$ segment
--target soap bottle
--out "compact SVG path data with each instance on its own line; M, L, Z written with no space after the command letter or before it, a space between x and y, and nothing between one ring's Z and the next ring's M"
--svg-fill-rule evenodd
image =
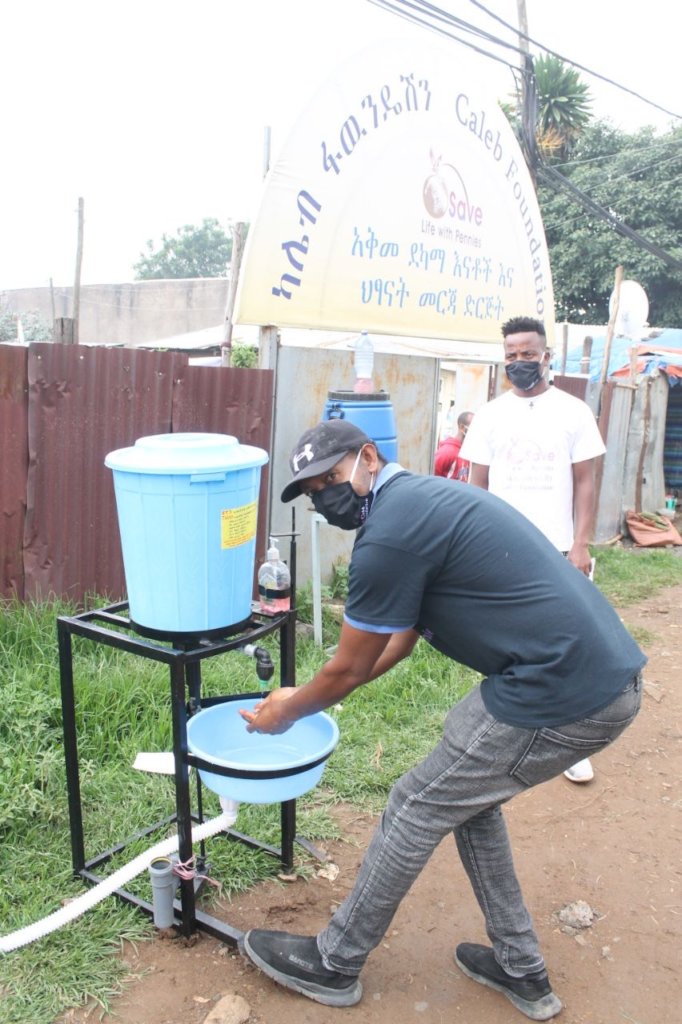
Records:
M355 374L354 393L367 393L374 392L373 373L374 348L366 330L362 332L356 342L355 347L354 366Z
M266 560L262 564L258 573L259 611L267 615L274 615L289 610L291 605L291 578L289 568L281 558L276 539L271 537Z

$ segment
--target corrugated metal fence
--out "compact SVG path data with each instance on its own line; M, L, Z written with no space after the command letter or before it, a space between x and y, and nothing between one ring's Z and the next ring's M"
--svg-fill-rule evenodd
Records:
M626 531L625 512L630 509L641 511L655 511L663 508L665 492L663 456L669 388L665 373L652 376L640 376L634 381L613 379L601 385L592 385L584 378L554 375L555 385L586 401L598 415L598 424L606 446L606 455L597 462L596 485L596 509L593 539L596 543L606 543Z
M0 434L3 454L0 463L0 594L24 600L40 600L55 595L82 604L89 594L119 599L125 592L112 474L103 464L107 452L133 444L142 435L185 431L205 431L233 434L239 441L272 450L273 371L191 366L184 354L126 349L54 345L45 343L22 348L0 345ZM269 468L263 470L259 504L257 562L263 555L266 540Z

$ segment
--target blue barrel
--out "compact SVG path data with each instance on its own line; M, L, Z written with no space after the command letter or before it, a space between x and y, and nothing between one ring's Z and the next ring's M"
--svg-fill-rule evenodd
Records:
M249 618L251 607L261 467L269 460L265 450L241 444L231 434L173 433L139 438L132 447L109 452L104 461L113 474L127 592L131 621L148 635L211 634Z
M394 412L389 393L383 391L363 394L348 390L329 390L322 420L347 419L368 435L375 443L381 454L390 462L398 461L397 433Z

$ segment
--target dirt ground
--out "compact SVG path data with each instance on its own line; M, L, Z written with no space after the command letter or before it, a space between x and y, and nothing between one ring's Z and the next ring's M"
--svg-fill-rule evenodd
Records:
M677 586L623 612L625 622L656 637L647 647L643 709L632 727L614 745L595 758L596 779L587 785L575 785L561 777L516 798L506 809L519 876L541 940L554 989L563 1001L562 1024L682 1024L682 845L681 840L682 780L682 587ZM343 1016L356 1024L396 1024L464 1021L468 1024L502 1024L525 1019L501 995L483 988L460 974L451 956L458 941L486 941L481 917L451 840L443 842L402 905L383 944L373 953L362 975L365 996L356 1007L345 1010L326 1008L274 985L225 944L202 935L189 947L183 940L156 940L125 950L125 959L137 977L115 1002L104 1024L201 1024L222 997L236 993L249 1003L251 1024L337 1024ZM214 911L236 928L265 927L310 934L319 930L350 887L375 821L369 816L347 806L338 807L344 839L327 846L331 862L340 869L335 880L320 876L288 884L274 879ZM592 926L570 932L557 916L563 907L581 900L596 913ZM100 1007L70 1012L62 1019L69 1024L91 1024L100 1018Z

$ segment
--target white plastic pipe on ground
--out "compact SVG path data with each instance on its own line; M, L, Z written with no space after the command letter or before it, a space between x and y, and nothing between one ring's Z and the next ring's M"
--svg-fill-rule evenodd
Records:
M152 861L160 857L166 857L177 851L179 843L177 834L161 841L135 858L80 896L46 917L30 925L21 928L0 938L0 952L9 953L57 930L80 916L149 867ZM236 822L238 803L221 797L222 814L192 828L192 843L200 842L232 826Z

